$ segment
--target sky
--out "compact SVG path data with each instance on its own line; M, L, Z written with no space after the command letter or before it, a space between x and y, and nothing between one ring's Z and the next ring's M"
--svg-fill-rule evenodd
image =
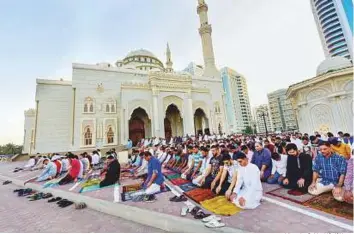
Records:
M52 0L35 0L29 1L15 0L7 1L0 1L0 72L2 90L0 94L0 144L11 142L22 145L24 129L24 110L35 107L36 78L71 80L72 62L95 64L99 62L114 62L125 57L130 51L143 48L151 51L164 62L166 43L169 42L175 70L182 70L192 61L203 65L201 42L198 31L199 19L196 10L197 0ZM251 106L267 103L267 93L315 76L317 66L324 59L324 55L312 13L309 0L205 0L209 7L209 20L213 28L212 36L215 56L218 69L227 66L244 75L247 80Z

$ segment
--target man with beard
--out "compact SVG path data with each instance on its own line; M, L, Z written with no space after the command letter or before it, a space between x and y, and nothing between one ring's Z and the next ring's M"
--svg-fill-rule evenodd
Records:
M205 175L202 176L201 183L203 188L207 188L213 190L215 187L218 181L220 180L222 172L224 166L223 159L222 155L219 153L219 149L218 145L213 145L211 148L212 157L206 171Z
M286 151L288 155L287 160L286 172L286 176L283 182L283 186L290 189L295 189L305 193L307 192L308 188L312 181L312 159L310 155L303 153L299 152L297 147L295 143L291 143L286 146Z

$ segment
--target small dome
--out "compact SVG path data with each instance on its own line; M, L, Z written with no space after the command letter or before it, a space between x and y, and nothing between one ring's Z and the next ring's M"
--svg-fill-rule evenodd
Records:
M353 66L351 62L347 59L343 57L337 56L336 57L332 57L328 58L322 62L320 64L317 68L317 76L323 74L327 73L327 72L341 69Z
M157 58L153 53L149 51L144 49L139 49L141 50L136 50L129 53L125 58L139 56L145 56L152 57L157 59Z

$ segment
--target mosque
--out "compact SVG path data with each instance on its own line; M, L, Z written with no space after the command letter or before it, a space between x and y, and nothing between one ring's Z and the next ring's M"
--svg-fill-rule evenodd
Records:
M25 117L23 153L27 154L90 150L96 148L112 148L126 143L129 137L134 143L143 138L158 137L167 138L186 135L194 135L206 133L228 133L225 114L224 93L220 73L216 67L211 34L212 28L208 21L208 6L204 0L198 0L197 12L200 20L199 34L201 38L204 61L203 73L194 74L174 71L170 48L167 43L165 64L151 52L143 49L133 51L114 64L100 63L94 65L73 63L72 68L72 81L36 79L36 92L35 99L36 107L25 111Z

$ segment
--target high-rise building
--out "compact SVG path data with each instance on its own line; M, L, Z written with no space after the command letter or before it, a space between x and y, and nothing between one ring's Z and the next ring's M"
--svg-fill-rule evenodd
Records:
M273 129L270 115L268 106L267 104L263 104L253 108L253 112L252 115L254 119L256 126L257 133L264 133L268 131L272 131L272 129Z
M273 127L273 131L280 131L297 130L298 126L297 127L297 122L294 110L292 108L291 102L286 97L286 95L287 89L280 89L275 91L268 94L268 101L269 111Z
M225 96L224 100L225 104L227 121L229 125L230 130L235 133L242 133L247 127L251 127L252 121L250 105L248 93L247 85L245 77L233 70L227 67L221 69L221 74L222 78L223 88L225 92Z
M200 65L194 64L196 63L190 62L192 63L187 64L189 65L182 71L190 73L192 75L196 75L200 76L203 75L203 67Z
M330 57L341 56L346 58L352 61L353 59L353 4L352 0L310 0L314 17L315 19L320 37L324 51L326 57Z

